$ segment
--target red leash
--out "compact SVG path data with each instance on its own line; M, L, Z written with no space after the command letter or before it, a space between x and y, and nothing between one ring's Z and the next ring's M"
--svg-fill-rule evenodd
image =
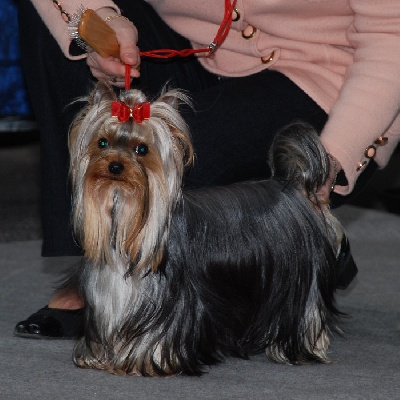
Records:
M183 57L187 57L199 53L213 53L219 45L220 46L225 39L230 29L232 21L232 13L235 7L237 0L229 1L231 0L225 0L225 9L224 16L217 33L214 39L211 43L207 48L175 50L171 49L160 49L140 52L140 56L144 57L161 58L170 58L178 56Z
M197 49L185 49L181 50L167 49L160 49L141 52L139 53L141 57L147 57L163 59L171 58L179 56L180 57L186 57L200 53L208 53L212 54L224 41L230 29L232 21L232 16L237 0L229 1L231 0L225 0L225 10L223 18L215 37L208 47ZM125 69L125 89L130 90L130 76L131 66L126 64Z

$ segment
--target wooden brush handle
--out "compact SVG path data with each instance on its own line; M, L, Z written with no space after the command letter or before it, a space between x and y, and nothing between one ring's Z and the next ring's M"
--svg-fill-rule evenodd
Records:
M119 45L117 41L116 35L114 30L110 28L108 24L99 17L94 10L88 9L83 13L78 26L78 35L96 52L106 58L111 56L119 58Z

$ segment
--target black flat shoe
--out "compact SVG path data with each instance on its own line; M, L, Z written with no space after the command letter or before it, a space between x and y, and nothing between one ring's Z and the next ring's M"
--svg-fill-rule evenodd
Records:
M33 314L27 319L20 322L15 326L14 334L17 336L26 338L47 339L75 339L83 336L83 309L71 310L57 309L49 308L46 306Z
M350 284L358 273L358 269L356 264L352 256L350 246L348 239L344 233L341 243L339 254L337 260L338 273L337 274L336 288L342 289L346 289Z

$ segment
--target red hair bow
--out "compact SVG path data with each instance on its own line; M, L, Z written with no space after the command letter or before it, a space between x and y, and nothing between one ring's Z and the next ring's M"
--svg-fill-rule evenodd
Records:
M125 103L121 102L114 101L112 104L112 117L118 117L119 122L125 122L132 118L138 123L144 122L142 121L150 118L150 103L148 102L139 103L132 108L129 108Z

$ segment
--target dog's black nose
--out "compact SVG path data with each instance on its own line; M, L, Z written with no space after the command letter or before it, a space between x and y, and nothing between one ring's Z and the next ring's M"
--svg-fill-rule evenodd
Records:
M118 175L122 173L124 169L124 165L122 163L118 162L111 162L108 167L110 173L115 174L113 175Z

